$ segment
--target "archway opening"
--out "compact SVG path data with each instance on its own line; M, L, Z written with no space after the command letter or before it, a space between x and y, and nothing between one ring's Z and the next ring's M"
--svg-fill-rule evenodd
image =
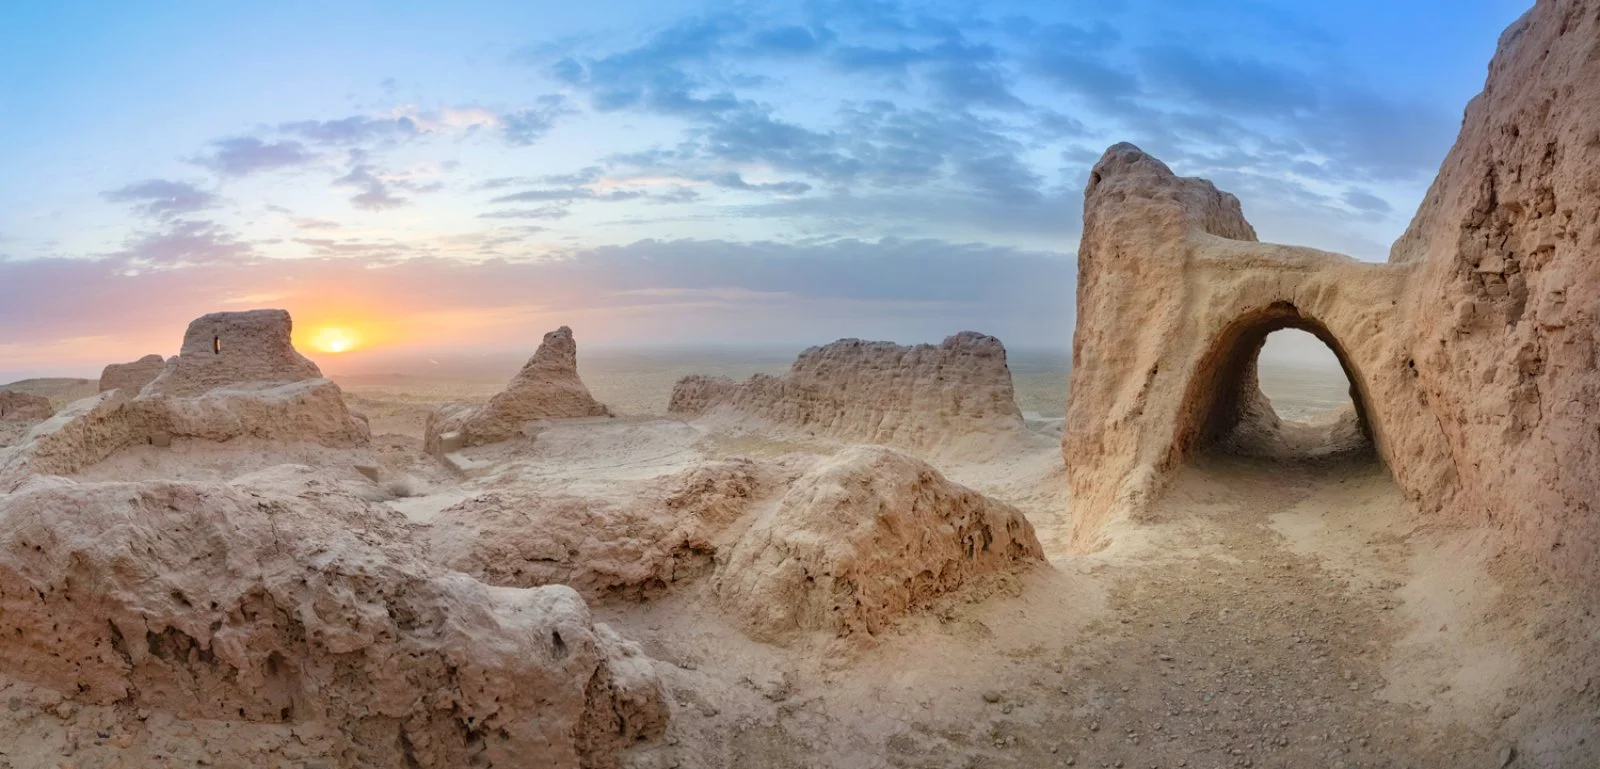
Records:
M1187 392L1183 415L1173 449L1175 461L1200 453L1239 455L1279 460L1307 460L1342 458L1377 461L1373 432L1359 373L1355 371L1340 341L1318 320L1302 315L1292 304L1281 302L1243 316L1222 331L1209 347Z

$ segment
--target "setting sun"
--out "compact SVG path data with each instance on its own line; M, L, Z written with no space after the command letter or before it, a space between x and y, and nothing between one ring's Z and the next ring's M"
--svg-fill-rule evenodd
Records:
M341 327L323 327L314 332L311 338L311 346L322 352L331 353L342 353L357 348L359 341L358 337L349 329Z

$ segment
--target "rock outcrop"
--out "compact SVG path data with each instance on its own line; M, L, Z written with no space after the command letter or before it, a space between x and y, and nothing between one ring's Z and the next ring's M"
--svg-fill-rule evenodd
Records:
M247 311L211 313L192 321L187 328L179 354L166 362L164 369L148 386L150 394L180 397L198 395L221 386L242 383L277 384L323 378L320 369L296 350L292 343L292 320L286 311L277 308Z
M725 545L724 534L772 484L761 466L747 459L736 458L713 462L673 475L628 486L607 497L549 494L513 487L474 496L440 512L423 532L435 560L494 585L525 587L555 584L569 585L590 600L643 600L657 596L674 585L709 573L716 553Z
M160 375L165 367L165 359L157 354L150 354L130 363L110 364L105 367L99 381L99 391L103 392L115 389L124 389L130 397L138 395L142 388Z
M820 462L791 485L778 504L764 511L736 543L716 572L715 589L720 603L744 624L747 633L756 640L784 643L804 631L826 631L841 637L870 635L882 631L905 614L982 577L1043 561L1043 551L1031 525L1019 510L945 479L929 464L883 447L857 445Z
M426 563L405 541L400 516L340 491L337 482L308 468L285 466L223 484L168 482L85 484L42 478L0 499L0 634L8 640L0 671L96 703L166 710L183 718L333 724L345 736L338 765L355 767L618 766L620 748L662 731L667 713L651 665L638 648L592 620L581 597L561 585L528 590L491 587Z
M741 384L725 378L690 376L678 381L672 394L668 412L685 417L720 414L758 419L771 424L840 439L923 448L948 442L952 437L972 434L1003 435L1021 431L1024 422L1016 403L1004 347L998 339L973 332L961 332L936 345L903 346L892 343L847 339L805 350L783 376L756 375Z
M49 418L55 413L48 398L41 396L6 390L0 390L0 421L37 423Z
M514 377L505 389L480 406L449 404L430 412L425 429L425 448L429 453L442 454L464 447L500 442L520 434L527 423L538 420L614 416L608 408L594 399L578 375L576 344L570 327L564 326L546 334L535 354Z
M40 424L0 455L0 491L14 487L30 474L70 475L101 461L122 448L139 445L167 446L174 439L221 441L247 437L271 441L316 443L331 448L357 448L367 445L371 434L365 421L349 411L338 385L322 377L315 365L298 354L290 342L290 319L281 309L209 314L191 323L185 336L184 353L167 360L161 374L143 388L117 387L73 403ZM225 340L227 353L211 352L212 337Z
M1483 92L1467 106L1460 134L1406 233L1394 245L1389 262L1414 268L1412 283L1401 305L1400 320L1411 332L1416 386L1443 438L1441 452L1428 458L1450 465L1461 492L1455 504L1502 526L1563 571L1592 574L1600 555L1600 370L1600 59L1600 4L1590 0L1541 1L1502 34Z
M1483 92L1468 106L1460 135L1408 231L1397 241L1387 264L1368 264L1312 249L1257 243L1235 200L1202 180L1181 178L1131 145L1113 146L1093 169L1086 192L1072 380L1063 449L1073 493L1076 542L1091 546L1110 517L1145 503L1187 454L1226 440L1241 422L1257 425L1253 365L1265 333L1287 326L1308 330L1332 347L1351 382L1357 422L1416 508L1499 525L1558 572L1581 573L1600 557L1600 441L1600 369L1595 365L1600 332L1600 106L1600 7L1592 0L1542 1L1503 34Z
M1409 270L1307 248L1258 242L1236 199L1200 179L1184 178L1130 144L1111 147L1092 171L1086 192L1084 233L1079 253L1079 284L1071 386L1062 447L1074 500L1074 541L1092 547L1109 519L1147 505L1183 459L1209 446L1276 444L1279 422L1256 384L1256 359L1269 332L1296 327L1317 336L1332 349L1351 381L1359 432L1372 437L1377 450L1413 498L1439 499L1449 493L1448 465L1411 458L1437 451L1438 427L1415 419L1419 396L1408 366L1410 338L1397 317Z
M54 410L48 398L36 395L0 389L0 447L11 445L21 439L35 425L50 418L54 414Z

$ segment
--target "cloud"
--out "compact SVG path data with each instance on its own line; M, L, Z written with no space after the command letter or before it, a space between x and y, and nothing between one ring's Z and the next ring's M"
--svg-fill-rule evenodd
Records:
M1273 64L1258 59L1206 52L1171 45L1145 48L1138 53L1143 70L1154 86L1163 87L1168 95L1205 105L1225 114L1249 113L1279 116L1314 111L1320 106L1317 87L1305 73L1281 64Z
M409 204L409 200L393 194L386 180L375 173L373 167L365 162L366 154L358 149L351 152L352 166L350 171L332 182L334 186L354 187L361 191L349 198L352 205L359 209L371 211L382 211L400 207Z
M212 153L195 158L193 162L210 169L224 176L241 176L253 173L302 166L315 161L317 156L306 149L302 143L292 140L269 142L253 137L234 137L211 142Z
M612 202L631 200L646 197L647 193L639 190L614 190L607 192L600 192L582 187L532 189L491 198L490 202L495 203L546 202L552 201L563 202L582 200Z
M211 208L218 204L221 198L215 194L202 190L190 183L158 179L149 179L114 190L102 193L102 197L111 202L135 203L134 209L145 216L165 220L179 215L198 212Z
M505 209L477 214L477 218L488 219L556 219L563 218L569 215L570 211L566 207L555 205L549 205L530 209Z
M1353 208L1359 211L1382 215L1387 215L1393 211L1392 206L1386 201L1364 190L1352 188L1346 191L1342 196L1342 200Z
M305 140L325 144L346 145L361 144L378 140L407 138L417 135L420 131L416 122L409 117L404 116L393 118L372 118L364 116L352 116L340 119L323 121L310 120L282 123L277 127L280 132L293 135Z
M722 188L742 191L771 192L786 195L801 195L811 190L811 185L801 182L787 182L753 183L747 182L738 172L726 172L707 176L706 180Z
M164 229L133 235L124 245L122 249L110 255L110 263L117 269L170 269L214 263L236 263L260 255L252 244L241 240L222 226L210 221L175 220L169 223Z
M506 140L514 145L523 146L533 144L551 130L558 118L571 112L560 95L550 95L541 98L537 106L505 114L501 120Z
M58 372L175 346L188 320L221 307L240 306L249 297L268 297L307 324L331 309L365 308L365 316L408 345L519 349L553 326L570 322L589 340L695 343L786 341L809 344L852 334L931 342L967 327L998 334L1012 344L1064 344L1070 336L1072 258L1057 254L927 239L830 240L808 244L706 240L645 240L621 246L570 249L537 259L491 258L464 260L453 254L515 250L514 240L532 234L491 232L476 236L407 243L344 238L299 238L308 255L299 259L263 259L244 251L186 263L183 268L129 271L119 259L0 262L0 285L17 288L14 299L0 305L0 338L27 338L44 347L82 336L104 336L109 341L90 350L60 345L52 358L37 363L0 351L0 372L38 364ZM74 295L81 310L62 315L55 306L61 296ZM469 335L457 322L475 324Z

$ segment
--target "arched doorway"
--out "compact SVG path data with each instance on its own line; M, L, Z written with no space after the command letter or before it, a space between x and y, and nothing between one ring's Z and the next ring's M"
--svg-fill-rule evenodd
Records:
M1210 344L1187 390L1171 458L1176 463L1201 452L1243 455L1285 460L1312 459L1336 456L1376 459L1371 418L1359 373L1354 370L1342 344L1322 322L1302 314L1292 303L1278 302L1240 317L1220 332ZM1348 409L1313 415L1301 408L1281 415L1261 389L1260 357L1269 335L1288 329L1303 331L1326 346L1347 384Z

